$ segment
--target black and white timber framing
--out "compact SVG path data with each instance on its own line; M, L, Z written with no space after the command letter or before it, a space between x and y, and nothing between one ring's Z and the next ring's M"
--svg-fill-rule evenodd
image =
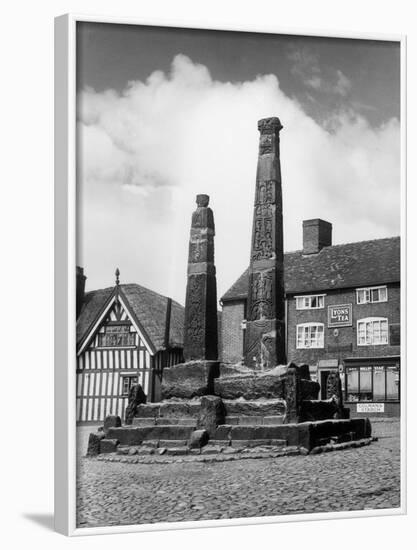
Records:
M113 288L87 293L77 323L77 339L76 416L77 422L102 421L109 414L120 415L123 419L128 400L128 393L131 386L136 383L141 384L149 402L160 400L160 385L163 368L179 363L183 360L182 339L182 327L183 307L167 298L138 285L120 285L117 277L116 284Z

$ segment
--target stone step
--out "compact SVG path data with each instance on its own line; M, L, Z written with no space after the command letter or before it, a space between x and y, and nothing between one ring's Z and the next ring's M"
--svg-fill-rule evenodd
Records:
M163 440L161 438L158 443L158 447L161 448L165 447L170 448L184 447L188 445L188 440L184 439L174 440L167 439ZM146 444L146 442L143 443Z
M156 419L153 417L134 417L132 423L133 426L152 426L156 425Z
M172 425L176 425L189 426L196 427L197 421L197 419L190 417L186 417L184 418L157 418L156 421L156 425L166 425L164 426Z
M137 410L137 417L162 418L181 418L188 417L197 418L199 413L201 400L197 398L192 400L164 401L160 403L151 403L138 405Z
M184 456L189 454L189 450L188 447L169 447L166 452L165 454L173 456Z
M226 447L230 446L231 441L226 439L227 440L210 439L205 447L219 446Z
M188 440L195 429L191 426L169 425L139 426L132 426L113 428L109 428L107 439L117 439L121 445L139 445L143 442L149 440Z
M220 440L231 440L233 445L237 441L241 440L246 442L256 440L279 440L284 441L288 445L301 445L305 446L308 444L310 435L310 428L306 422L306 425L285 424L277 425L222 425L217 427L213 439Z
M158 418L150 417L134 417L132 424L134 426L153 426L157 425L168 426L172 426L179 425L196 427L197 422L196 418L189 417L177 418L166 418L156 417Z
M261 446L282 447L286 447L286 440L278 439L255 439L251 440L232 440L230 445L234 448L251 447L249 448Z
M224 399L223 401L226 411L226 416L259 416L264 417L278 415L284 415L286 411L286 402L282 399L265 399L247 400L243 399L233 400Z
M272 416L267 416L263 417L263 425L282 425L284 422L285 416L283 415L270 415Z
M263 425L282 425L284 421L284 415L259 416L255 416L241 415L239 416L225 416L225 424L232 425L252 426Z

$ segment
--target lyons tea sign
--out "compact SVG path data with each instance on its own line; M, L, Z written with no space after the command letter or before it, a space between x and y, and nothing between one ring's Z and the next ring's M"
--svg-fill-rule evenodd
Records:
M332 305L328 306L328 328L337 327L352 326L352 304L344 304L340 305Z

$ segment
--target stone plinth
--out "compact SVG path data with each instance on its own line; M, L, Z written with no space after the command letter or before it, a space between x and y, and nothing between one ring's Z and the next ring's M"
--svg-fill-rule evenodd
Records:
M214 393L226 400L236 400L240 398L245 400L280 399L285 403L286 422L297 422L300 415L300 407L303 400L308 399L317 399L320 387L318 383L301 377L308 375L308 368L291 365L277 367L268 371L259 373L246 369L227 367L227 374L214 381Z
M219 376L219 362L215 361L188 361L190 362L175 365L171 367L164 369L161 387L161 392L163 399L177 398L188 399L213 393L214 383L214 379Z

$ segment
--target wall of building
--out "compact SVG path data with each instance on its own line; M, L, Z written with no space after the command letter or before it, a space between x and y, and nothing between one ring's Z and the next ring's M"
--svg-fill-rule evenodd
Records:
M393 324L398 325L401 319L400 312L400 287L399 284L388 285L388 298L387 302L368 304L356 304L356 289L327 291L325 296L323 309L303 310L297 310L295 296L290 297L287 302L287 359L299 364L305 363L311 365L316 365L319 360L325 360L349 357L373 357L392 356L400 354L400 345L383 345L357 346L357 320L368 317L387 317L389 325ZM296 349L296 327L298 323L316 322L324 324L324 348L312 349ZM338 327L338 335L334 335L334 328L328 328L328 305L352 304L352 326L344 327Z
M127 348L99 349L97 335L87 350L77 357L76 421L100 421L110 414L122 416L127 405L127 396L123 394L123 377L128 376L136 376L147 395L150 389L151 371L151 356L136 333L136 348Z
M245 317L245 300L237 300L235 301L226 302L223 304L221 325L220 354L221 361L225 363L236 363L242 360L244 343L244 331L242 328L242 322Z
M175 349L159 352L154 356L150 355L138 339L138 347L134 349L117 348L113 349L95 349L94 345L77 358L76 418L78 422L86 422L103 421L107 415L118 415L123 419L129 396L123 394L123 379L127 376L134 376L143 389L149 402L161 401L161 384L163 368L182 362L182 349Z

